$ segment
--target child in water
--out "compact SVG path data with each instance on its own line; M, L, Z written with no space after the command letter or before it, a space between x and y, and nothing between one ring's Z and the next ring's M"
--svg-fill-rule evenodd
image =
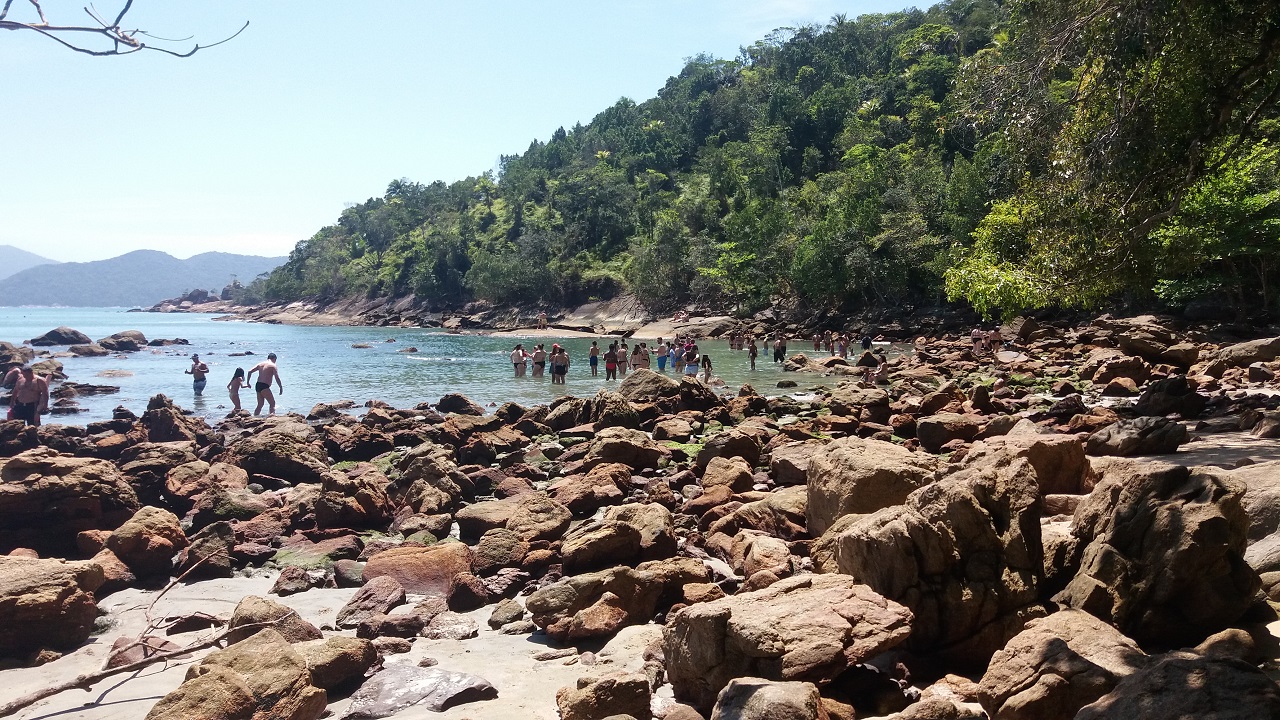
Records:
M229 392L229 396L233 404L233 411L238 412L242 410L239 395L239 390L245 386L245 370L242 368L237 368L234 373L232 378L227 387Z

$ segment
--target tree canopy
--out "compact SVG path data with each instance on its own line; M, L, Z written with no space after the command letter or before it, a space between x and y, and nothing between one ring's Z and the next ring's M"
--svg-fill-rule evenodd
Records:
M476 298L504 303L575 303L632 290L653 310L699 302L747 313L784 297L812 307L844 309L916 302L967 301L989 316L1043 306L1090 306L1120 298L1176 303L1212 296L1246 307L1273 307L1277 248L1276 103L1280 85L1280 12L1272 1L1154 0L1133 6L1120 0L950 0L930 8L784 29L746 47L732 60L695 56L648 101L621 99L586 125L558 129L520 154L502 157L499 170L449 184L394 180L383 195L355 206L295 248L288 262L250 290L270 300L413 295L430 306L452 307Z

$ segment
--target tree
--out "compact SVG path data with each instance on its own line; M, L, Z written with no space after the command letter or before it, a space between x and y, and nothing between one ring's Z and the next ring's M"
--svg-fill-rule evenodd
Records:
M82 9L93 22L90 26L49 22L39 0L27 0L37 17L25 21L11 18L10 12L15 0L4 0L0 13L0 30L26 30L45 36L73 51L94 56L127 55L147 49L178 57L190 57L200 50L222 44L236 37L248 27L248 21L231 36L207 45L196 43L184 52L152 43L183 43L191 39L173 40L154 35L144 30L121 25L134 4L132 0L125 0L122 8L110 21L91 5ZM82 41L100 43L96 47Z

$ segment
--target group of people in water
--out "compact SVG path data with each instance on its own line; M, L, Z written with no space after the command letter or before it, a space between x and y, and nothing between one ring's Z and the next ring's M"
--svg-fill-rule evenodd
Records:
M282 395L283 387L277 363L278 359L276 353L270 353L264 361L257 364L247 372L242 368L236 368L231 379L227 385L228 394L233 406L233 413L242 411L240 396L240 390L249 386L254 375L257 374L257 382L253 384L257 402L253 415L260 415L264 405L268 405L268 413L273 416L276 411L276 399L271 388L273 381ZM198 354L192 354L191 365L184 373L193 376L193 391L197 397L201 397L207 384L207 377L210 371L208 365L201 360Z
M625 376L630 371L652 368L655 364L658 372L666 372L669 365L675 373L696 377L701 372L704 382L712 383L714 369L710 356L702 352L693 337L675 338L671 343L660 337L652 347L646 342L639 342L631 346L624 337L602 348L599 341L592 340L586 360L592 377L598 377L602 364L606 380L615 380ZM549 354L542 343L534 345L531 353L523 343L517 343L509 355L514 377L544 377L549 364L553 384L565 384L571 361L567 349L559 344L553 344ZM752 340L750 356L753 370L756 354Z

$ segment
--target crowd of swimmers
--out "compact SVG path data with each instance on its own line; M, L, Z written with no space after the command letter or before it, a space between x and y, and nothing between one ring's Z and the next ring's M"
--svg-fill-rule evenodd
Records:
M269 353L266 360L252 367L247 373L243 368L236 368L226 388L233 407L233 412L242 412L240 389L250 386L253 376L257 374L257 380L253 385L257 402L253 415L260 415L265 404L268 408L268 414L274 415L276 411L276 398L271 388L273 383L277 386L279 393L283 395L283 385L277 363L278 359L276 353ZM209 368L200 358L198 354L192 354L191 359L191 366L184 372L193 376L193 391L197 397L201 397L206 386Z
M670 343L660 337L652 346L647 342L638 342L631 346L625 338L614 341L603 347L598 340L593 340L587 354L587 363L591 377L598 377L602 368L606 380L616 380L635 370L652 369L665 373L669 367L677 374L697 377L700 373L704 382L712 383L714 379L714 368L711 357L701 350L694 337L674 338ZM523 343L517 343L509 355L514 377L544 377L549 365L553 384L564 384L571 362L567 348L554 343L548 353L543 343L532 345L532 351ZM755 365L756 349L753 340L748 348L752 369Z

